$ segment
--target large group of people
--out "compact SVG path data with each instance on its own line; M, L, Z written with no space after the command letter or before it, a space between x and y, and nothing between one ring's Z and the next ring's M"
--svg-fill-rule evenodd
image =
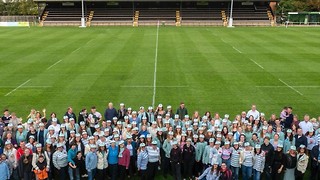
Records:
M243 111L231 119L227 113L222 118L219 113L212 114L208 111L202 115L197 111L190 114L182 101L175 112L171 106L163 107L162 103L155 107L140 107L137 111L121 103L117 110L110 101L103 114L99 113L95 106L89 109L83 108L77 116L73 111L72 107L68 107L66 112L61 119L53 112L47 117L45 108L41 112L32 109L25 123L15 113L5 109L0 122L0 179L25 180L53 180L108 179L115 180L133 179L152 180L160 176L169 179L180 180L184 179L215 180L248 180L252 179L293 180L307 179L306 170L310 169L310 179L320 179L320 117L311 119L309 115L304 115L302 120L292 113L292 107L285 107L279 111L279 115L273 114L268 118L253 105L249 111Z

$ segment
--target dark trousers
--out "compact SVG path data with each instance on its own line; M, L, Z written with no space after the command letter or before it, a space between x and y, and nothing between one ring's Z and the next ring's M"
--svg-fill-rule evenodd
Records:
M262 175L262 179L266 180L270 180L272 178L271 175L271 167L268 166L270 165L265 165L265 167Z
M295 173L296 180L303 180L304 174L304 172L303 174L300 170L299 172L296 168Z
M96 175L96 179L98 180L102 180L106 179L106 169L97 169Z
M168 174L170 170L170 158L165 157L163 163L163 168L162 166L163 171L163 175L166 177Z
M312 164L311 167L311 173L310 180L319 180L320 178L319 169L320 171L320 166L318 166L320 165L316 166Z
M140 172L141 180L148 180L148 175L147 170L140 170Z
M111 179L112 180L116 180L117 179L118 171L118 165L116 164L109 164L109 171Z
M136 172L136 163L137 159L136 156L130 156L130 162L129 167L128 174L131 178Z
M147 166L147 170L148 180L151 179L149 180L154 180L155 178L155 177L159 163L160 162L148 162Z
M181 180L181 164L176 162L172 162L171 164L173 176L175 180Z
M126 166L119 165L118 167L119 171L119 179L121 180L125 180L126 176Z
M25 171L23 174L23 179L26 180L31 180L32 178L32 173L31 175L32 172L31 171L29 172Z
M58 179L63 180L69 179L68 174L68 169L67 171L68 166L64 167L63 167L58 170L58 168L55 174L54 179Z
M203 165L201 161L197 162L195 161L194 171L194 175L197 177L201 175L203 169Z
M183 172L184 177L187 179L193 178L192 177L192 171L194 163L194 161L192 160L187 160L189 161L184 161Z

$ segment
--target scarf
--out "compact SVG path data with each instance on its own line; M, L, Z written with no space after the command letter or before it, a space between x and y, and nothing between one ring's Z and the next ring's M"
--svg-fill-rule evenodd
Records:
M120 151L118 156L119 158L123 157L122 152L123 154L124 148L120 148Z

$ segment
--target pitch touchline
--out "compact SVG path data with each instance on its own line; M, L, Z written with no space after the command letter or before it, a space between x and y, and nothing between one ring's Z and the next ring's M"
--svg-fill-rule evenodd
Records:
M10 95L12 93L23 86L28 83L31 79L28 80L17 87L5 95L6 96Z
M279 81L286 85L286 86L290 88L302 96L303 96L303 94L291 86L287 84L287 83L280 79L279 80Z
M19 87L22 88L48 88L53 86L21 86L23 87ZM0 88L13 88L17 86L15 86L0 86Z
M153 93L152 106L153 108L155 103L156 87L156 80L157 70L157 66L158 50L158 45L159 29L159 20L157 26L156 41L155 56L154 70L154 74L153 89Z
M54 66L62 61L62 59L61 59L46 69L48 70L52 68Z
M143 86L135 85L137 86L133 85L131 86L129 85L127 86L121 86L121 87L136 88L154 88L154 86ZM159 88L182 88L187 87L189 86L156 86Z
M234 50L238 51L241 55L242 53L242 52L233 46L232 46Z
M256 86L254 87L263 88L275 88L279 87L279 88L283 87L287 88L289 86ZM290 87L297 88L320 88L320 86L292 86Z
M252 59L250 57L250 60L262 69L264 69L262 66Z

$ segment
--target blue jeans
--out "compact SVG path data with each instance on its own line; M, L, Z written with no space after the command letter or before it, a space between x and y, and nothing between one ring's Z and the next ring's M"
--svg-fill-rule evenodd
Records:
M252 166L250 167L242 165L242 179L245 180L249 180L251 178L252 174L252 168L253 170Z
M88 180L93 180L95 176L96 172L96 169L92 169L91 171L88 171Z
M239 178L239 172L240 168L239 167L235 167L231 166L232 176L233 176L233 180L238 180Z
M261 172L254 169L253 170L253 179L256 180L260 180L261 176Z

